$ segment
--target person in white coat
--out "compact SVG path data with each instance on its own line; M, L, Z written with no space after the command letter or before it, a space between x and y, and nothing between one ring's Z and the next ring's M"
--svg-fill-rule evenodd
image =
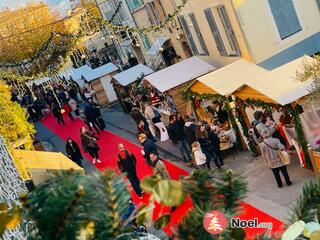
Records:
M149 103L146 103L145 106L145 110L144 114L149 124L151 133L154 137L156 136L154 126L155 126L159 129L160 133L160 141L165 141L169 139L169 136L166 128L164 124L161 120L161 116L157 110Z
M202 151L199 142L198 143L197 141L192 144L192 152L195 163L197 167L202 168L206 168L207 159L205 154Z

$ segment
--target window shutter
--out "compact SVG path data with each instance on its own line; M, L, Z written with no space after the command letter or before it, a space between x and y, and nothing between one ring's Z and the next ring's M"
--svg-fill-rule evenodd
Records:
M239 46L235 37L230 21L224 6L220 6L218 9L219 15L221 19L226 33L232 50L233 50L233 53L228 55L240 56L240 51Z
M280 35L281 39L288 37L302 29L295 9L292 0L268 0L270 8L272 12L278 31Z
M199 55L199 53L197 49L193 38L190 30L186 20L185 20L184 16L179 16L180 21L185 32L191 49L194 55Z
M220 53L221 56L227 56L227 53L222 39L216 23L213 16L212 11L209 7L208 9L205 9L204 12L208 22L210 28L216 43L217 48Z
M195 30L199 41L202 49L205 55L208 55L208 51L205 43L202 36L200 29L198 25L194 14L193 13L189 13L191 14L188 14L190 18L190 20L191 20Z

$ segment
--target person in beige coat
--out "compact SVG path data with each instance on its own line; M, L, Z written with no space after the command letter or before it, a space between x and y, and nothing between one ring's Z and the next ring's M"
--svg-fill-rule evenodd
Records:
M286 165L283 164L278 154L279 149L280 150L284 150L285 146L280 143L279 139L273 138L271 135L270 131L268 129L264 129L261 131L261 135L263 139L263 141L259 143L259 146L261 150L262 156L262 157L267 164L271 169L273 173L278 186L280 189L282 186L282 181L280 176L280 172L281 172L288 186L292 185L292 183L288 174L287 170Z

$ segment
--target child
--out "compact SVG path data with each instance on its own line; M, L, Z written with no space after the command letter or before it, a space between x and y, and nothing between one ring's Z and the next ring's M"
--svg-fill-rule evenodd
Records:
M205 155L202 151L199 142L198 143L197 141L192 144L192 151L195 163L196 163L197 167L201 168L205 168L207 160Z

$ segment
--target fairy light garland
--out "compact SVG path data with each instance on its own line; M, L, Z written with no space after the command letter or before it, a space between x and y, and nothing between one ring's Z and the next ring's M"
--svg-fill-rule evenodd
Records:
M111 23L115 17L120 10L121 5L119 4L115 12L110 20L105 20L100 17L90 15L89 13L84 14L82 24L78 34L72 34L57 32L52 32L47 40L35 55L28 59L17 63L12 63L12 62L0 64L0 79L9 79L19 81L17 82L30 81L39 78L48 77L59 72L63 67L65 63L58 63L52 70L52 67L43 72L26 76L9 71L13 68L23 67L33 63L40 58L44 57L47 53L49 48L52 44L54 42L54 38L58 36L69 39L73 39L73 43L71 43L72 47L80 38L94 35L98 32L104 27L110 30L112 36L118 31L124 31L134 33L135 35L148 33L162 31L167 27L174 23L174 21L182 11L189 0L182 0L182 2L171 15L170 15L163 21L157 24L154 24L148 27L141 27L143 28L118 25ZM66 50L64 62L69 58L72 53L73 48Z

